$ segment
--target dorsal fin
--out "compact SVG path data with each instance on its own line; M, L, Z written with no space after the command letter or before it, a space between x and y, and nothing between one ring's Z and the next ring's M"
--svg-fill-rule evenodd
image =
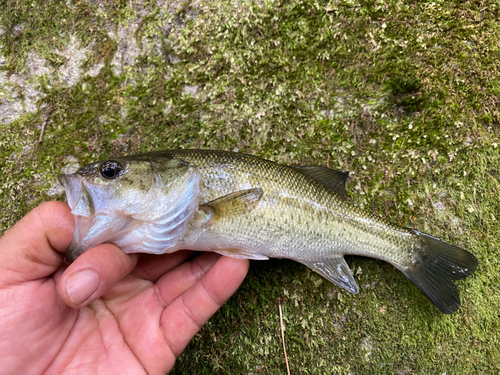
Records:
M294 167L294 169L303 174L310 177L326 186L327 187L334 190L339 196L345 200L347 198L346 193L346 182L350 172L343 172L334 170L327 167L321 166L307 166L305 167Z

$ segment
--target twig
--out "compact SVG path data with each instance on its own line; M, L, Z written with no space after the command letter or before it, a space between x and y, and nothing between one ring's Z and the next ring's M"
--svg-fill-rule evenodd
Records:
M49 106L45 114L45 116L44 121L43 121L40 135L38 143L42 143L45 130L47 124L50 117L50 116L54 110L54 108L53 106Z
M290 371L286 351L285 345L284 328L282 316L281 301L280 297L278 300L279 308L280 327L281 331L283 346L284 353L286 364L287 370L287 374L290 375Z

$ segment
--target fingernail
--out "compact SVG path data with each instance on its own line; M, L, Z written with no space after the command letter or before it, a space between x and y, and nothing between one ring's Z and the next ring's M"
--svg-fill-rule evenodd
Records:
M81 304L90 298L96 291L99 285L99 279L98 275L94 272L90 270L83 270L70 275L66 283L66 289L69 297L72 302L76 304Z

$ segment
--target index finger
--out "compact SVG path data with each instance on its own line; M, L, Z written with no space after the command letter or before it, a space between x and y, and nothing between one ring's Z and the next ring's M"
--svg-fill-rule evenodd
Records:
M35 208L19 221L0 238L0 283L9 285L50 276L61 264L63 259L63 254L71 240L74 228L74 219L67 204L60 202L45 202Z

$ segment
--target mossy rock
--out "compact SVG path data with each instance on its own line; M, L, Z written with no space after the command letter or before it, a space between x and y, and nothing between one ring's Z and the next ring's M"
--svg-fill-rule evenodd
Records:
M348 190L352 202L396 224L420 229L470 250L481 262L476 274L458 283L463 306L452 315L443 315L398 271L382 261L352 257L347 260L362 290L352 296L295 262L280 260L252 263L250 273L240 289L200 332L179 359L172 373L284 373L286 369L279 323L278 300L282 305L288 361L292 373L498 373L500 369L499 206L499 75L500 5L494 1L323 1L315 0L235 2L102 1L4 0L0 2L0 230L4 232L39 202L51 199L65 200L55 175L94 160L120 154L171 148L204 148L238 150L292 165L323 165L352 172Z

